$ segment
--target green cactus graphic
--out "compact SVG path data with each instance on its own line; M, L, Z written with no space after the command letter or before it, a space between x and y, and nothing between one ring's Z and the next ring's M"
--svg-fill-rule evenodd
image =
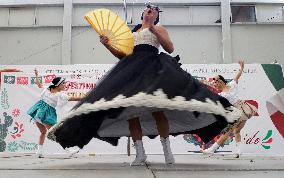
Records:
M6 144L5 139L7 137L8 133L8 127L10 127L11 126L13 122L13 118L10 116L5 112L3 113L4 119L4 123L2 123L4 124L0 123L0 152L4 152L6 148Z
M6 89L5 87L1 93L1 105L3 109L9 109L10 106L8 98L8 93Z

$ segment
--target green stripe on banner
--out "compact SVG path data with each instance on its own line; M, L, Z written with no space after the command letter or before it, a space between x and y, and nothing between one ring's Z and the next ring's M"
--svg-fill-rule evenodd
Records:
M278 91L283 88L284 88L284 80L283 76L282 67L280 65L276 64L262 64L262 66L266 74L276 90Z
M271 137L272 133L272 130L269 130L267 133L266 137L262 140L262 141L266 140Z

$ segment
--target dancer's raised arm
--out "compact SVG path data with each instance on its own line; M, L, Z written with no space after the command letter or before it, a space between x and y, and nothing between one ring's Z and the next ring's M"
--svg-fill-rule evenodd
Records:
M36 79L35 81L37 85L39 88L43 88L43 86L40 80L39 79L38 74L38 70L36 69L34 70Z
M111 46L110 46L108 42L109 42L109 39L105 36L100 36L100 41L112 54L116 57L120 59L126 56L126 54L120 51L119 51Z
M240 64L240 68L239 71L234 79L236 82L237 84L238 82L238 81L242 74L244 67L244 61L242 60L238 62Z

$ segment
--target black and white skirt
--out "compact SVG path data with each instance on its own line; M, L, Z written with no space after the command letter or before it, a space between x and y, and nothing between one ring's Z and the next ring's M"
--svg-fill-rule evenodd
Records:
M99 83L96 88L91 91L72 109L67 117L53 127L48 134L48 138L53 140L65 147L79 146L81 148L88 143L92 138L96 138L108 142L113 145L117 145L120 137L126 136L130 136L128 124L128 120L139 117L143 134L152 138L158 135L155 121L152 115L153 112L162 111L168 119L169 125L169 130L171 135L177 135L187 133L193 133L198 135L205 143L211 140L223 130L228 127L228 118L232 117L232 111L227 109L233 106L224 98L212 92L208 88L182 69L176 59L166 54L162 53L158 54L158 49L149 45L139 45L134 48L133 54L127 56L118 62Z

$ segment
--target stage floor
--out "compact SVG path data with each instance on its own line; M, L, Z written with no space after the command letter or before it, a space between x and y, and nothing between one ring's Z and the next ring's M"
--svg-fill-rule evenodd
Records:
M260 178L284 178L284 157L259 157L246 156L239 159L232 158L232 155L218 155L211 157L200 155L175 155L176 160L176 164L172 166L168 166L164 164L164 159L163 155L148 155L148 162L146 166L134 167L130 167L129 163L134 159L134 155L129 156L125 155L87 155L79 154L72 158L68 158L62 154L48 155L44 158L41 159L37 158L32 154L6 154L2 153L0 156L0 177L10 178L19 177L23 178L42 177L40 178L55 177L74 178L103 177L142 178L166 178L173 177L177 178L194 177L192 178L199 177L211 178L216 177L220 178L237 177L247 177L251 178L255 177Z

